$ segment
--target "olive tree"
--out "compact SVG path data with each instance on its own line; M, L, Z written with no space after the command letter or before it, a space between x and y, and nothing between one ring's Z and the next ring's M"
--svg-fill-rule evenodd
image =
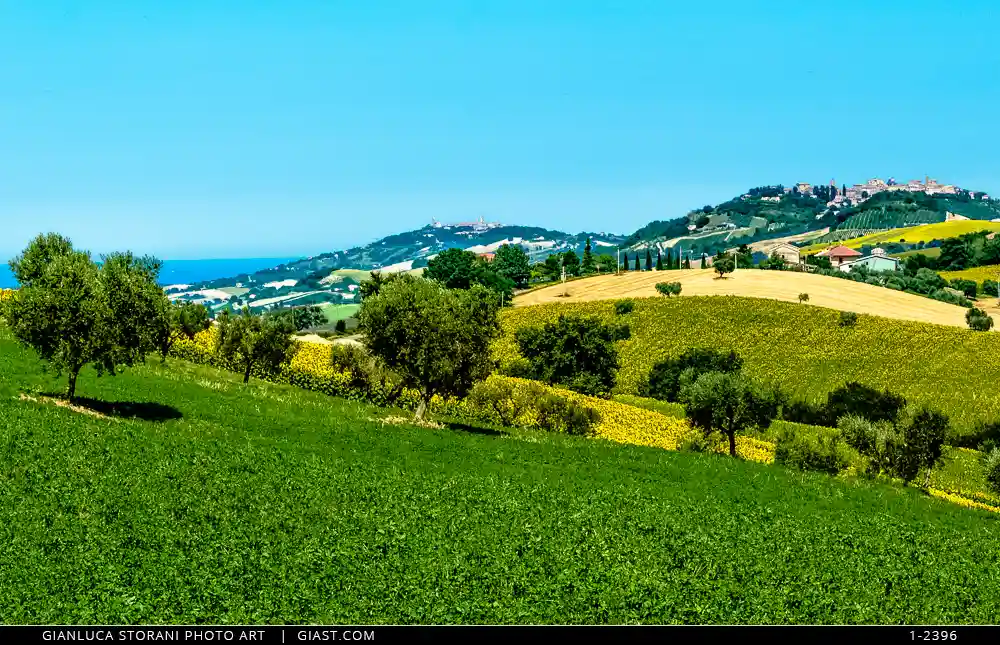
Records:
M292 336L295 330L293 322L286 316L258 315L245 306L240 314L233 316L225 312L219 318L219 329L216 348L217 354L224 358L235 362L243 371L243 384L248 383L254 367L259 367L268 372L277 371L283 363L290 361L296 348L295 342Z
M365 343L370 353L380 358L386 366L400 375L406 386L419 390L421 400L415 412L416 419L422 419L434 395L451 396L465 396L476 382L485 379L493 369L489 348L491 342L499 332L499 296L478 283L467 289L449 289L437 282L404 274L382 287L378 294L364 299L357 316L359 329L365 337Z
M118 368L130 366L143 361L147 354L157 349L156 340L166 297L156 282L160 266L159 261L149 257L138 258L129 253L115 253L103 257L100 264L93 261L89 253L75 249L68 238L51 233L36 237L9 265L20 286L18 297L6 301L3 313L15 338L36 351L38 355L59 373L68 373L67 398L72 399L75 395L78 376L84 366L92 364L99 374L115 374Z
M766 428L777 415L776 399L753 384L746 376L739 372L708 372L689 382L683 388L681 394L687 417L693 427L703 431L706 436L718 430L728 438L730 455L736 457L736 434L755 428Z
M713 263L713 268L720 278L724 278L726 273L732 273L735 268L735 263L731 257L726 256L715 260Z

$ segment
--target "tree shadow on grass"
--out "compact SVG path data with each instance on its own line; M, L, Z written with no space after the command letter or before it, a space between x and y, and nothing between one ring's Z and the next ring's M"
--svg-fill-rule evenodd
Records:
M506 433L495 428L483 425L474 425L466 422L450 421L441 421L448 429L456 431L492 436L500 436Z
M62 400L71 408L76 408L84 412L89 412L99 416L122 419L131 419L152 422L162 422L184 418L182 413L174 407L154 402L105 401L86 397L74 397L71 401L67 401L59 395L50 393L42 395L45 399Z

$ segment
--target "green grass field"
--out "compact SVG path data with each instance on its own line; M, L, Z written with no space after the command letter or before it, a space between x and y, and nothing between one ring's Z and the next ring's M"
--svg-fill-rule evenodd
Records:
M918 255L922 255L933 258L939 257L941 252L940 247L930 247L928 248L911 250L896 254L893 254L894 257L904 259L911 256Z
M321 306L324 314L327 318L328 323L335 323L340 320L344 320L355 315L361 306L357 304L337 304L327 303Z
M80 378L82 404L110 416L101 417L24 399L62 386L0 329L0 598L0 622L73 624L694 623L992 623L1000 609L1000 524L995 516L923 496L914 490L799 473L725 457L683 454L538 433L510 434L484 428L430 430L371 420L384 411L291 388L255 382L243 387L237 376L173 360L98 379L89 368Z
M1000 420L1000 390L991 386L1000 370L1000 334L975 332L966 329L862 315L853 329L838 326L839 312L818 307L762 299L725 296L635 299L635 312L622 317L614 316L614 301L559 303L517 308L501 313L505 335L497 344L498 357L505 362L517 356L513 332L520 326L540 325L565 313L577 313L630 324L631 339L620 344L621 367L618 377L617 394L635 394L656 361L679 354L688 347L705 347L736 351L744 358L746 371L757 380L779 382L793 397L817 402L825 399L826 393L851 380L899 392L913 401L929 404L947 413L958 428L969 429L982 420Z

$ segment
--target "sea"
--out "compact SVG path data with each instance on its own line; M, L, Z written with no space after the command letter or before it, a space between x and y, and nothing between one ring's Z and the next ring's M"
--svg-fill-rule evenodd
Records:
M229 259L171 260L163 260L159 281L162 286L181 284L190 284L207 280L230 277L274 267L300 259L301 258L251 258ZM0 288L16 288L18 285L7 264L3 262L0 266Z

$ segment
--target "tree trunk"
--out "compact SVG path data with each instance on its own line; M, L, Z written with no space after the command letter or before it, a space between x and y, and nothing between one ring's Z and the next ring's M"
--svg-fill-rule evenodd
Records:
M426 397L422 397L420 402L415 412L415 419L419 421L423 421L428 405L429 399Z
M67 399L71 401L75 396L75 392L78 374L81 369L78 367L71 367L69 371L69 377L67 391Z
M245 369L243 383L246 384L249 382L252 368L252 363L248 361Z
M736 447L735 436L735 432L731 430L728 434L730 454L733 458L737 456Z
M923 487L925 490L929 488L930 484L931 470L931 468L926 468L925 473L924 485Z

